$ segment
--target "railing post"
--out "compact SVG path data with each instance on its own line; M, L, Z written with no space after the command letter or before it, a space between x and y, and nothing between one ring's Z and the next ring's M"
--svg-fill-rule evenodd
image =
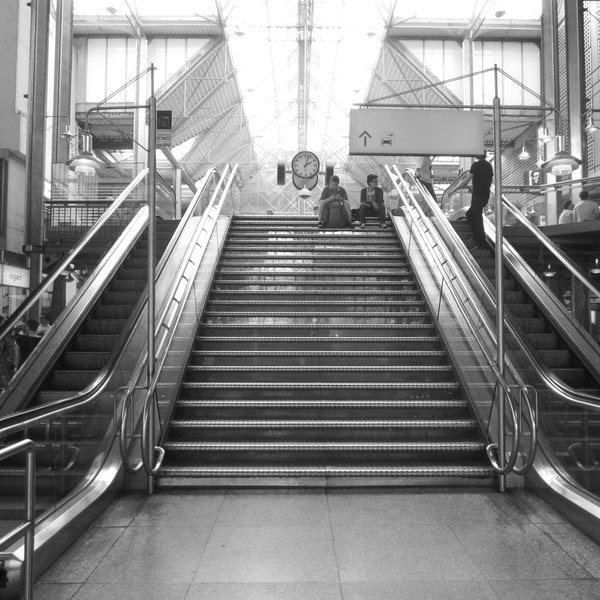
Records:
M505 374L504 355L504 325L503 284L503 251L502 194L501 117L501 107L498 95L498 71L496 65L494 69L495 81L495 96L493 100L493 111L494 125L493 129L494 145L495 197L495 257L496 313L497 353L497 365L502 378ZM501 385L499 391L498 414L498 464L502 470L505 465L505 393ZM506 475L502 473L499 476L499 491L506 492Z

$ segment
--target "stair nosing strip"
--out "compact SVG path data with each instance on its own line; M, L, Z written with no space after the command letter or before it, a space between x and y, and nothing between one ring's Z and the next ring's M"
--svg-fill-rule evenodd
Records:
M228 451L333 451L455 451L459 450L468 451L481 451L486 447L482 441L459 441L437 442L428 441L400 442L189 442L181 441L164 443L164 450Z
M326 428L339 429L362 428L370 429L393 428L404 429L408 428L431 429L449 429L474 428L476 423L475 419L403 419L341 420L325 419L321 420L293 419L282 420L256 419L172 419L170 426L176 429L190 428L219 429L275 429L279 428L312 429L322 429Z
M292 389L312 388L313 389L386 389L409 390L421 389L430 390L457 390L461 385L457 382L394 382L390 383L372 382L334 382L287 382L284 384L276 382L189 382L185 381L180 385L184 388L197 389L223 388L240 389L275 389L282 388L287 390Z

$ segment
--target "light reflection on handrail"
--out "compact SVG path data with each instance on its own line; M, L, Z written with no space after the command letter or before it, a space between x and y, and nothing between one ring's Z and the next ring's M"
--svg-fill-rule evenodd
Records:
M465 309L466 302L457 297L453 282L458 280L454 277L448 287L463 315L471 325L471 329L498 383L503 389L509 399L508 406L512 416L514 431L511 450L508 460L505 465L500 464L495 454L498 446L497 444L489 443L486 449L488 457L494 468L499 474L504 475L512 471L517 461L521 434L520 421L516 411L514 395L511 388L498 368L493 356L489 352L485 343L472 319ZM393 174L386 165L388 173L405 205L412 220L418 228L425 218L425 213L410 191L407 180L416 185L427 203L429 210L441 212L439 208L422 188L419 183L408 170L400 174L395 165ZM477 315L479 322L483 325L487 324L486 319L467 289L461 286L462 291L468 299L470 305ZM448 253L444 245L437 243L436 248L444 256L444 264L452 265L452 255ZM438 267L440 275L445 279L444 266L438 259L436 252L430 252ZM422 236L431 231L431 226L421 229ZM527 469L532 465L534 449L528 455L530 459ZM413 218L412 211L417 212L418 218ZM486 327L488 336L492 333L490 329ZM408 200L404 197L408 195Z
M167 358L168 350L174 331L173 325L176 318L176 312L171 312L171 319L167 322L166 318L170 311L170 303L178 300L173 293L169 301L165 303L165 309L159 321L164 330L165 334L162 338L156 353L158 357L154 380L149 383L144 408L142 426L142 458L144 462L144 467L150 481L151 476L155 475L160 467L165 454L164 449L158 446L154 446L154 425L153 420L154 408L157 407L155 390L159 380L160 372ZM196 266L200 264L208 242L224 204L225 200L233 182L237 171L237 165L235 165L230 174L219 199L216 194L225 178L226 172L224 172L210 204L204 212L200 223L198 227L200 234L193 249L199 251L195 257L197 261ZM158 453L158 458L156 462L152 462L153 453L152 449ZM182 272L187 265L182 263ZM200 239L201 234L205 234L204 239ZM192 257L192 250L188 256ZM184 305L180 303L180 309ZM149 492L153 491L150 486Z

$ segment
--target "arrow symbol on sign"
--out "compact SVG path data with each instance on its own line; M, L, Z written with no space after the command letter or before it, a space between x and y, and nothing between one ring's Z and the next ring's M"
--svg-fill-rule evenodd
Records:
M367 138L371 138L372 136L365 130L361 134L360 133L358 137L363 139L364 147L366 147L367 143Z

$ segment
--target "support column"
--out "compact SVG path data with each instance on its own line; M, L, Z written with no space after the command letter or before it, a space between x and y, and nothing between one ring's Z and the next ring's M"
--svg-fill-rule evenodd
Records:
M542 40L541 55L542 97L558 110L560 104L558 69L557 12L555 0L542 0ZM547 218L547 225L554 225L558 223L559 201L556 191L549 191L546 196L547 206L546 210ZM550 135L554 137L557 133L557 113L550 114L546 113L545 125ZM554 154L554 143L550 142L545 145L543 151L545 161ZM546 183L553 183L555 179L552 175L546 173Z
M25 196L27 205L26 243L36 246L41 246L43 238L44 173L46 116L46 102L48 70L50 6L50 0L38 0L31 3L29 80L26 173L26 192ZM42 281L42 254L32 253L30 261L30 289L34 288ZM31 310L32 317L37 318L39 313L39 306L34 306Z
M71 103L72 54L73 0L58 0L56 20L54 91L53 113L54 117L52 125L52 163L65 163L69 158L69 141L64 139L61 134L72 124L74 130L74 123L70 123Z
M585 110L585 100L583 92L585 80L585 68L583 63L584 49L582 30L582 2L565 2L566 53L567 71L567 83L569 131L569 145L568 150L577 157L583 157L583 146L582 129L583 125L582 116ZM583 175L583 166L573 171L572 179L581 179Z

